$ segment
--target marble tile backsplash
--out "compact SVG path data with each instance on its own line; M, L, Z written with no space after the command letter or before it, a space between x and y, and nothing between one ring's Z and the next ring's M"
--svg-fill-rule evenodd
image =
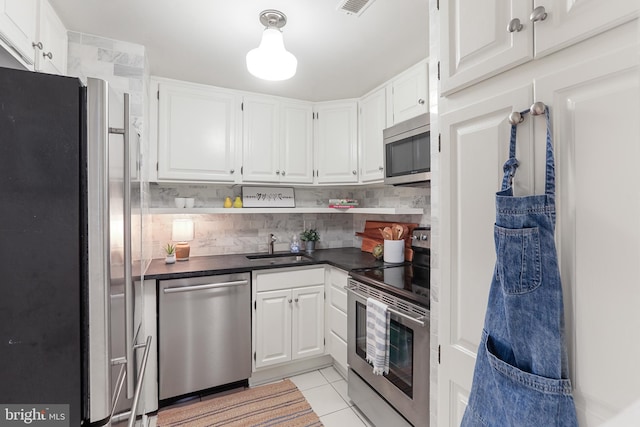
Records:
M193 219L195 239L190 243L192 256L260 252L266 252L268 236L272 233L277 237L275 250L288 250L293 234L297 235L306 228L316 228L321 236L317 248L360 247L360 238L355 236L355 231L362 231L366 220L413 222L423 225L430 225L430 189L423 188L378 186L370 187L295 188L296 207L326 207L330 198L356 198L362 207L422 207L425 211L423 215L380 215L341 213L329 214L285 213L249 214L152 214L153 258L163 258L162 246L171 240L172 220L178 218L188 217ZM225 197L241 196L241 186L173 184L150 184L151 208L174 208L174 197L194 197L196 207L221 207Z

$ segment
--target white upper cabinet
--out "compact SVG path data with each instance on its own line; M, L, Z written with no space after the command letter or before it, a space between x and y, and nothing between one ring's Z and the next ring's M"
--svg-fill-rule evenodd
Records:
M241 174L237 171L236 151L236 141L239 131L238 126L240 118L240 96L234 92L202 85L163 80L158 83L158 127L157 180L191 181L235 182Z
M300 102L272 97L253 95L244 97L243 106L243 173L242 178L244 182L264 182L313 183L313 156L312 103Z
M392 109L392 116L390 126L401 122L424 113L428 112L428 81L427 62L424 61L410 68L393 79L390 84Z
M329 183L354 183L358 181L357 144L357 102L349 100L319 103L315 107L315 115L316 119L315 128L316 176L316 183L320 184Z
M440 32L442 49L440 66L441 80L441 93L445 95L497 74L532 59L548 54L602 32L637 16L638 3L631 0L618 0L611 2L581 0L568 2L559 0L531 1L504 0L497 2L480 2L473 0L460 0L456 2L440 2L441 23ZM533 18L534 8L545 8L537 11L538 18Z
M34 70L34 49L33 44L36 38L37 28L37 18L38 0L0 0L0 46L7 47L12 54L23 64L29 69Z
M612 0L608 1L584 0L565 1L559 0L534 0L534 8L544 8L544 12L547 14L545 19L533 23L535 30L535 53L536 57L551 53L567 46L598 34L620 24L631 20L638 16L640 4L637 0ZM538 9L541 14L543 9Z
M35 51L36 59L35 66L36 70L47 73L65 75L67 67L67 60L68 42L67 29L59 18L55 11L47 0L40 0L39 5L39 25Z
M361 99L359 103L360 112L358 121L359 131L359 148L360 182L364 183L369 182L382 181L384 177L383 150L383 130L386 126L386 116L387 112L386 91L384 87L369 94Z

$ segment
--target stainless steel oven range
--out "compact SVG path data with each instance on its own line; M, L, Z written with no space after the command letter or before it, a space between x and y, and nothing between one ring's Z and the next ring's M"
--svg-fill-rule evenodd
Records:
M413 231L412 242L414 257L412 262L401 265L386 264L382 267L351 271L348 288L348 393L351 400L377 427L404 426L424 427L429 425L430 316L429 299L430 229L419 228ZM366 310L368 298L376 299L386 304L390 313L389 374L374 375L372 367L366 360Z

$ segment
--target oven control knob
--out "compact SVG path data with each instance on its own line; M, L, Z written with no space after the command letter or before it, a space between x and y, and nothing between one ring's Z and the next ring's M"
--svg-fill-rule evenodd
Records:
M421 235L420 238L420 240L424 240L424 241L428 240L428 236L426 235Z

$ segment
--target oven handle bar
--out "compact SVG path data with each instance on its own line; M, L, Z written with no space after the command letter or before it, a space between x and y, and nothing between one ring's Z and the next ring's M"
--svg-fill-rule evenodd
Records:
M393 314L416 323L422 327L425 327L425 321L424 323L425 316L414 317L401 312L394 309L388 306L388 311ZM357 291L355 287L347 286L346 289L351 292L355 295L362 298L366 300L368 296L364 294Z

